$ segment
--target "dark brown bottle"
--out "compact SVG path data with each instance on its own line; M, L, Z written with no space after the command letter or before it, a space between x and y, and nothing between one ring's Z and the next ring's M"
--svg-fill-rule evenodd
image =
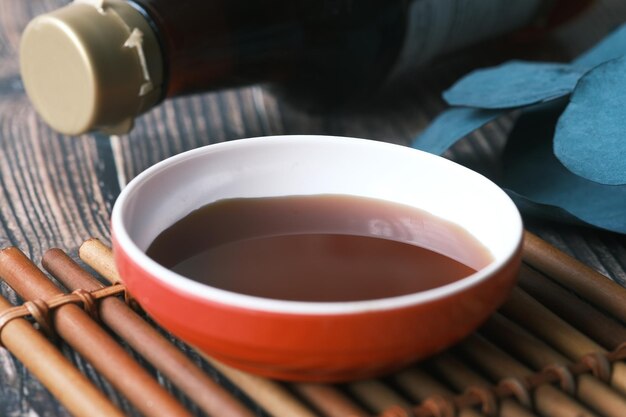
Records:
M166 97L255 83L269 83L296 101L310 105L334 106L366 96L388 80L442 53L531 24L539 16L545 16L548 3L556 10L575 7L589 1L507 0L180 0L79 0L61 9L36 18L26 29L21 46L21 65L25 88L37 110L52 127L64 133L76 134L97 128L119 133L130 130L135 116L157 104Z
M398 54L406 28L407 0L360 0L356 1L284 0L251 1L245 0L198 1L192 0L172 1L154 0L135 1L135 7L141 8L157 28L165 58L165 64L169 96L201 90L229 87L260 82L273 82L286 85L305 95L324 90L343 97L364 85L375 83L384 76ZM368 71L355 71L360 67L367 67Z

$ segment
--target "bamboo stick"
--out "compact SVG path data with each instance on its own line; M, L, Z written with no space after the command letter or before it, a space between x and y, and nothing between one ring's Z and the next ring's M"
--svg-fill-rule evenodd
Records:
M33 328L25 319L13 319L4 326L0 334L0 341L16 358L22 362L25 366L67 409L71 413L77 417L124 417L123 413L119 410L81 373L67 360L59 350L38 331ZM3 313L13 307L7 300L0 296L0 313Z
M122 282L115 265L112 250L98 239L96 238L90 238L83 243L79 248L79 257L88 265L109 282L113 284L114 283Z
M274 417L319 417L281 385L274 381L261 377L249 374L226 365L206 355L199 350L199 354L201 355L213 366L241 389L252 399Z
M559 317L518 287L515 287L509 298L500 310L503 314L517 322L537 335L571 359L576 361L589 352L606 352L604 348L576 329L570 324Z
M293 389L312 404L327 417L368 417L368 413L356 404L334 386L316 383L296 383L292 385Z
M101 300L99 304L99 315L101 320L136 351L166 376L206 413L218 417L253 417L253 413L244 406L210 378L187 357L120 299L110 297ZM82 289L92 291L104 288L102 284L83 269L61 250L55 248L47 251L42 260L43 267L70 290Z
M531 233L526 231L524 239L524 260L534 268L542 272L571 289L595 305L607 311L626 324L626 289L583 263L573 258Z
M450 396L454 394L451 390L442 383L426 373L422 370L418 368L408 368L393 375L394 382L409 394L415 401L422 401L431 396L436 395Z
M83 310L75 304L67 304L58 308L53 315L54 327L59 335L88 361L139 410L146 416L186 416L190 415L182 406L141 367ZM63 293L18 249L13 246L0 251L0 275L23 299L47 299Z
M522 266L519 277L519 285L533 297L571 324L608 349L614 349L626 340L626 327L613 318L608 316L559 285L541 273L527 266Z
M388 387L378 380L369 379L350 383L347 387L353 394L356 397L376 413L382 413L386 410L392 407L400 407L404 409L411 409L411 404Z

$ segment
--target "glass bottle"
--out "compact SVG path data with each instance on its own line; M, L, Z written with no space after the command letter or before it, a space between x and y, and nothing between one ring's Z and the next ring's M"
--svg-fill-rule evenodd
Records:
M21 70L26 91L36 109L47 123L62 133L77 134L96 129L118 134L130 131L135 117L151 108L167 97L258 83L269 83L304 106L336 106L351 100L360 100L390 79L426 63L437 55L529 25L554 11L573 10L588 2L584 0L265 0L77 0L63 8L35 18L25 30L20 50Z

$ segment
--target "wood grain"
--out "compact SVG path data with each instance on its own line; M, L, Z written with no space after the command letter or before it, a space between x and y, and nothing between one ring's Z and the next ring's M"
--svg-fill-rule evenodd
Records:
M626 19L626 3L622 0L599 0L585 16L560 29L542 44L512 49L499 44L469 50L440 60L370 105L358 110L327 115L311 115L288 105L265 88L258 86L169 100L140 118L131 134L119 138L94 134L71 138L53 133L36 115L25 96L19 76L18 49L20 35L25 25L34 15L59 7L66 2L59 0L0 0L0 246L17 245L30 257L38 261L46 250L56 245L74 255L81 242L91 235L109 243L109 214L122 185L149 166L169 156L207 144L246 137L279 134L323 134L362 137L406 144L444 108L440 93L460 76L475 67L495 64L511 57L534 59L568 60L593 45L613 27ZM527 225L537 234L622 284L626 284L626 241L624 236L529 220ZM64 416L69 415L29 373L4 350L0 349L0 416ZM513 120L507 116L487 126L456 146L446 155L475 169L492 170ZM129 415L137 415L92 368L68 348L63 346L65 354ZM176 341L199 365L249 404L261 416L264 412L252 403L231 383L185 346ZM198 415L199 411L161 377L155 376ZM18 302L14 293L2 282L1 293L14 303Z

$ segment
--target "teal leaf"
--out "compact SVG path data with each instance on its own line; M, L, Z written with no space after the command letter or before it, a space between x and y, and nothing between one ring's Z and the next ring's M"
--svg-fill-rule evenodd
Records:
M566 221L573 221L620 233L626 233L626 186L611 186L590 181L571 172L561 164L552 151L552 140L557 119L563 110L563 106L553 106L547 109L543 106L534 106L521 115L511 133L504 152L502 161L503 171L499 184L508 191L521 209L526 210L530 208L536 213L541 213L544 217L555 218Z
M472 107L487 109L504 109L531 105L556 99L570 94L584 71L565 64L516 61L510 61L499 66L474 71L463 78L443 94L444 98L450 105Z
M588 72L579 82L571 97L570 102L558 122L554 139L554 153L564 165L574 173L590 180L604 184L615 185L626 184L626 56L600 65Z
M417 149L436 154L442 154L450 147L459 140L505 113L499 110L486 110L461 107L451 108L443 112L413 141L412 146Z

